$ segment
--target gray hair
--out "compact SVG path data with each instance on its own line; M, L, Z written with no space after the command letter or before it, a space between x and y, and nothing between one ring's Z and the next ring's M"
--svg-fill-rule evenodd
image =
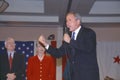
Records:
M75 16L76 20L80 20L80 24L82 22L82 18L79 13L71 12L67 13L69 14L73 14Z
M12 37L8 37L7 40L6 38L4 43L6 46L7 41L12 40L14 41L14 45L15 43L15 42L13 38Z
M74 14L77 20L80 20L80 23L82 21L81 17L79 13L76 13Z

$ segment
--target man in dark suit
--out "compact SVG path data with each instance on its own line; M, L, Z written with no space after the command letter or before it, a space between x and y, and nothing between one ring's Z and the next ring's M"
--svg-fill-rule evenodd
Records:
M70 36L66 33L64 34L64 38L62 39L64 39L63 43L60 48L53 48L52 46L48 45L43 35L42 34L39 38L39 40L45 47L47 52L54 56L59 58L60 57L66 54L67 52L70 63L70 74L71 80L99 80L99 72L97 60L96 55L96 36L95 32L91 29L83 27L82 25L81 27L81 18L79 14L78 13L70 12L69 12L66 17L66 24L69 29L70 32L72 32L72 36L70 39Z
M0 80L23 80L24 79L25 71L25 62L24 55L23 54L19 54L15 52L15 43L14 39L10 37L11 38L7 38L5 41L5 46L6 50L5 53L0 54Z

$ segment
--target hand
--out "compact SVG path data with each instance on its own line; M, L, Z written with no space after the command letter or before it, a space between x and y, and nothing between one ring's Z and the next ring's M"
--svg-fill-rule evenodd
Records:
M7 76L7 80L15 80L16 76L15 73L9 73L5 76Z
M40 35L39 39L37 40L45 46L47 46L48 45L44 36L42 35Z
M69 35L66 33L64 35L64 41L68 43L70 43L70 39L71 39Z

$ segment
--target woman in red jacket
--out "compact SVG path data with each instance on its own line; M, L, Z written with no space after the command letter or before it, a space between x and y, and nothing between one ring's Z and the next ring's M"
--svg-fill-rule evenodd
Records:
M27 74L27 80L54 80L55 76L55 65L52 57L48 55L45 54L45 50L44 46L38 43L37 42L36 51L36 56L33 56L28 59L27 72L26 76Z

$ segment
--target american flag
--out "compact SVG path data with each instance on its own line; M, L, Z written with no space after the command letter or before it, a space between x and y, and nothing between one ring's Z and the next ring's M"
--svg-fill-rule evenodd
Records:
M15 51L22 54L26 54L25 55L26 66L27 66L27 62L29 57L34 55L34 41L16 41L15 44L16 42L16 46ZM0 53L2 53L6 50L5 49L4 41L0 41Z

